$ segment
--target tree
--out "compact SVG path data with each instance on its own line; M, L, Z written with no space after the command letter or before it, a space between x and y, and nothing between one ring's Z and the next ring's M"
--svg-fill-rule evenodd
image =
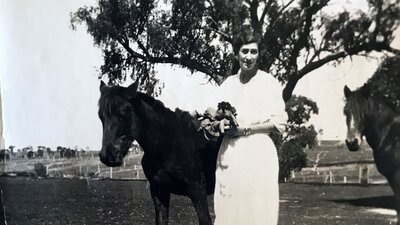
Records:
M319 110L316 103L310 99L303 96L298 96L294 95L286 104L286 111L288 115L288 131L286 136L284 140L285 142L289 141L294 142L303 149L308 148L310 149L315 146L317 133L313 125L308 123L310 119L312 114L318 114Z
M33 151L29 150L27 153L27 158L30 159L34 158L35 155Z
M14 150L16 146L11 145L8 147L10 154L10 159L11 159L15 158L16 154L14 151Z
M295 143L288 141L290 142L284 142L282 146L280 147L278 151L279 165L280 169L279 170L279 181L282 182L289 177L292 171L299 171L304 167L306 166L306 155L302 148L295 144Z
M290 176L291 171L299 171L306 166L306 158L305 149L310 149L315 146L317 139L317 133L313 125L309 124L309 120L312 114L318 114L318 108L315 102L303 96L298 96L294 95L286 104L286 111L288 115L288 128L286 133L282 140L283 143L278 148L278 154L280 166L279 179L282 181Z
M236 34L241 30L253 30L262 34L261 69L271 72L277 79L284 83L283 97L285 101L289 100L298 81L311 72L329 63L339 62L349 56L361 54L366 56L373 51L399 53L400 51L390 46L394 38L394 32L399 25L400 17L400 0L365 0L369 10L352 12L348 10L338 11L335 15L329 14L330 0L231 0L169 0L164 1L144 0L99 0L96 6L81 8L71 15L71 24L74 29L78 23L85 23L89 34L93 36L94 43L102 49L104 60L101 70L101 76L107 76L110 83L117 83L129 77L140 80L141 88L149 93L159 92L156 86L158 81L155 76L154 65L160 63L178 65L193 71L203 72L212 80L219 83L238 70L232 50Z
M316 155L318 156L314 159L309 157L306 158L310 161L313 162L314 166L313 167L313 171L317 172L318 176L319 174L318 168L319 164L319 163L322 159L326 157L328 153L328 151L321 151Z
M46 149L46 153L49 155L54 155L54 152L50 149L52 148L48 147Z
M44 157L46 147L44 146L37 146L36 158L37 157L41 158Z
M14 153L15 146L11 145L7 148L9 149L11 153Z

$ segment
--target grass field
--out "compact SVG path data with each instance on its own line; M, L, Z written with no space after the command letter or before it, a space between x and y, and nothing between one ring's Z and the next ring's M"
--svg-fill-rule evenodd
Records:
M308 160L307 164L311 167L315 165L313 161L317 159L320 152L324 152L320 156L319 162L317 163L321 166L324 166L340 164L352 162L373 162L372 149L364 142L359 151L353 152L349 151L345 144L341 143L329 145L323 144L320 146L316 146L310 150L306 150Z
M35 164L43 164L47 169L49 179L40 179L33 177L0 177L0 181L8 224L24 225L29 224L74 224L137 224L142 225L153 224L154 211L146 181L133 179L145 179L140 166L141 155L130 154L125 159L125 167L119 167L112 170L100 163L97 157L62 159L23 159L7 161L2 165L2 172L10 175L22 172L34 173ZM355 224L365 225L380 224L394 224L395 219L390 187L386 185L367 185L363 186L354 184L338 185L281 183L280 225L302 224L306 225ZM367 148L357 153L350 152L343 146L337 145L313 150L307 153L310 158L317 157L318 152L327 151L326 155L320 162L319 175L309 167L298 173L311 178L307 182L325 183L330 172L340 184L344 176L356 183L359 165L346 165L346 163L360 161L371 162L372 156L371 150ZM187 197L173 196L171 202L171 224L185 225L198 224L193 207ZM369 163L371 179L383 179L374 169L374 165ZM209 199L210 210L212 213L212 195ZM292 181L301 182L303 178L298 177ZM109 178L111 172L113 180L101 178ZM50 179L59 177L72 179Z
M153 204L145 181L96 180L66 179L38 179L19 177L1 177L0 182L3 192L3 198L8 225L44 224L55 225L71 224L75 225L92 224L129 224L142 225L153 224ZM318 185L285 183L280 185L281 194L280 213L280 220L279 225L329 225L338 224L361 225L378 225L394 224L395 219L391 197L392 193L388 185L371 185L367 186L353 185ZM171 208L170 213L172 225L186 225L197 224L194 210L188 198L180 196L173 196L171 200ZM212 195L209 204L212 213Z

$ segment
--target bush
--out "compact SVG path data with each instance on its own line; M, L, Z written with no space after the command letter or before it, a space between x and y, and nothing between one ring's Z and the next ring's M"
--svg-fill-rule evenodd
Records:
M289 177L291 173L291 171L299 171L304 167L306 166L306 155L301 146L296 145L296 144L289 141L284 143L283 143L282 147L278 149L279 163L279 168L280 166L279 175L279 181L284 181L284 179Z
M34 169L36 176L41 177L46 177L47 175L47 173L45 165L42 163L35 163L34 168Z
M35 157L33 156L35 156L33 151L28 151L27 154L28 159L31 159Z

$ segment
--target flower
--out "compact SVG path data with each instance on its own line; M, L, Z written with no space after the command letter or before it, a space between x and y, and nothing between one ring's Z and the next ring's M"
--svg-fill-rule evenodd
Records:
M237 113L235 108L231 104L227 102L219 102L216 110L212 108L208 108L203 114L197 114L197 118L200 122L200 126L198 130L200 131L202 130L206 139L208 140L217 141L219 137L223 134L225 129L233 127L237 127L238 125L236 118Z

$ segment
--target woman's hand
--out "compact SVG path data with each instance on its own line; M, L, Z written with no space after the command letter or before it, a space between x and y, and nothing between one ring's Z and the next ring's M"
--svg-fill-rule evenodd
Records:
M241 127L230 127L230 128L226 130L225 135L226 135L231 138L239 137L240 136L244 136L245 134L245 129Z
M229 129L229 125L230 121L226 119L221 119L223 120L217 121L214 125L214 130L218 130L217 129L222 133L225 133L225 130L228 129Z

